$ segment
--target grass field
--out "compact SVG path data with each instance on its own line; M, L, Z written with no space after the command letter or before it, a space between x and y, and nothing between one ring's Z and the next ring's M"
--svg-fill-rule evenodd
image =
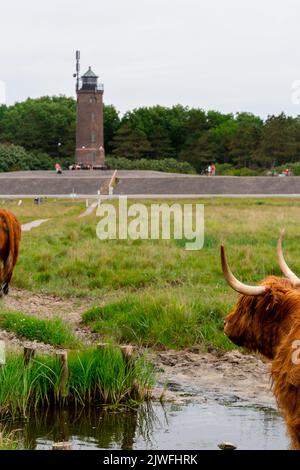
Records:
M77 218L85 209L85 201L50 200L38 207L30 200L25 200L20 207L14 202L1 204L16 213L23 223L40 218L49 218L49 221L28 233L23 233L20 259L14 273L13 286L34 292L56 295L63 298L87 300L87 311L83 316L84 322L96 332L117 342L133 342L147 346L181 348L197 344L205 346L211 343L218 347L231 348L231 344L224 336L222 330L222 318L230 309L237 295L227 287L220 269L219 246L222 241L226 244L228 257L234 273L245 282L256 283L269 274L280 274L276 259L276 245L279 229L286 227L286 257L293 269L300 274L300 259L298 255L300 242L300 200L282 198L266 199L213 198L187 202L205 203L205 247L199 251L185 251L183 240L118 240L100 241L96 236L96 226L99 219L93 214L84 218Z

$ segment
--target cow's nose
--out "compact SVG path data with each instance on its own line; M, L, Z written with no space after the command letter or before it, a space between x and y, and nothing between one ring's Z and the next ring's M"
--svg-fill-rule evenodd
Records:
M226 326L227 322L224 318L224 322L223 320L224 324L224 328Z

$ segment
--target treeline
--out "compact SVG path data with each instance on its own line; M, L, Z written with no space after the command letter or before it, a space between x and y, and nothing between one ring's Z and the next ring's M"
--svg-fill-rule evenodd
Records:
M247 168L251 170L271 169L277 166L300 161L300 117L293 118L283 114L270 116L264 121L259 117L249 113L228 114L177 105L170 108L160 106L142 107L126 113L121 117L113 105L104 106L104 129L106 154L110 157L107 161L122 163L129 168L134 168L135 164L144 167L150 164L154 167L163 168L167 165L173 169L177 161L181 171L193 169L200 173L211 163L231 165L236 168ZM11 106L0 106L0 170L48 168L53 168L54 161L58 160L66 166L74 161L76 116L76 101L72 98L60 96L29 99Z

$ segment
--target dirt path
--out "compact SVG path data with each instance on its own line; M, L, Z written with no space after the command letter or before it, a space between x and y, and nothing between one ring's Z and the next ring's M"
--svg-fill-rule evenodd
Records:
M191 348L183 351L172 351L150 352L150 357L156 367L158 380L157 386L153 391L153 397L158 399L163 395L165 399L181 403L185 401L198 401L216 400L230 403L247 404L277 408L271 390L269 375L269 365L258 356L243 354L239 351L224 352L212 348L208 354L196 348ZM86 344L99 343L100 335L93 333L81 323L81 314L90 307L93 302L86 299L61 299L52 295L38 294L15 288L1 301L8 309L20 311L44 319L51 319L59 317L69 324L78 337ZM24 340L17 337L12 333L0 330L0 339L4 339L11 348L21 348L25 346L34 346L40 351L46 353L52 353L56 348L46 344Z
M99 340L99 335L93 334L89 329L84 327L81 323L81 316L84 311L88 309L93 302L80 299L63 299L50 295L33 293L25 290L13 288L8 295L1 300L4 306L11 310L19 311L26 314L35 316L41 319L48 319L61 318L64 322L68 323L78 338L86 344L90 344ZM51 352L56 348L42 343L30 342L18 338L12 333L4 332L0 329L0 339L6 339L1 336L7 336L9 345L16 347L28 346L34 344L36 348L44 352Z
M95 202L91 203L92 204L88 207L87 207L85 211L78 216L78 218L82 218L92 214L96 207L97 207L98 203L96 200Z
M50 219L38 219L31 222L24 224L22 224L22 231L25 232L29 231L33 228L35 228L48 221Z
M3 298L2 302L7 308L20 311L42 318L47 319L54 318L58 316L68 322L74 324L78 323L81 318L81 313L88 308L86 300L70 299L62 299L52 295L32 293L34 292L21 289L13 288L8 295Z

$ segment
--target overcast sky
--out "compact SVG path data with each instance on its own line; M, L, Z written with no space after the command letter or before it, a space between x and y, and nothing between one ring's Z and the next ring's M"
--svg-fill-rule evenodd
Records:
M225 112L249 111L263 116L283 111L292 115L300 114L300 105L292 102L293 83L300 79L300 0L74 0L11 0L1 2L0 17L0 80L5 81L7 105L31 97L62 94L74 96L75 49L81 49L81 72L85 72L90 64L105 86L104 102L108 104L114 104L122 113L135 107L159 104L169 106L179 103L184 105L218 110Z

